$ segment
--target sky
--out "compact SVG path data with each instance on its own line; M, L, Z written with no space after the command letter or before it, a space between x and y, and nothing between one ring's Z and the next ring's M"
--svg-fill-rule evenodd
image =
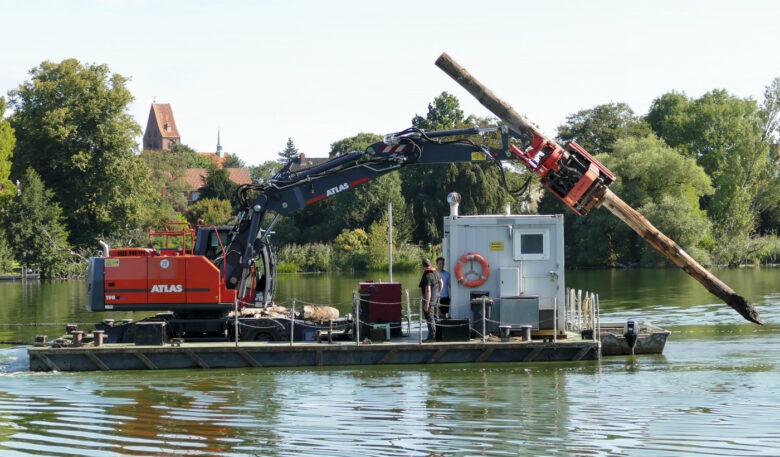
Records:
M383 134L410 128L413 116L426 114L428 104L444 91L457 96L466 115L493 116L433 63L443 51L551 137L571 114L609 102L626 102L638 116L646 113L654 99L673 90L695 98L714 89L724 89L735 96L762 101L765 87L780 75L780 2L776 0L659 0L523 1L397 0L381 2L366 0L237 0L215 1L183 0L0 0L0 97L19 87L42 62L75 58L85 64L106 64L111 71L131 79L126 85L135 98L127 112L145 129L152 102L171 104L182 142L200 152L215 152L218 132L223 149L252 165L276 159L290 138L308 157L327 157L331 143L364 132Z

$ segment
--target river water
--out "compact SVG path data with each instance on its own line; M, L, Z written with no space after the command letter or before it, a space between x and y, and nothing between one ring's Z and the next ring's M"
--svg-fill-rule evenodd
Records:
M780 268L712 270L718 277L756 304L767 325L751 325L679 270L567 272L567 285L600 293L603 320L643 318L673 331L662 356L609 357L597 362L230 370L188 370L93 373L27 373L26 347L7 346L0 350L0 456L60 455L333 456L678 456L682 455L773 456L780 453ZM34 334L61 335L65 322L97 322L104 317L83 311L84 287L79 281L54 283L0 283L0 341L30 341ZM298 300L316 303L348 303L360 277L327 275L281 277L280 301ZM395 277L415 294L416 274Z

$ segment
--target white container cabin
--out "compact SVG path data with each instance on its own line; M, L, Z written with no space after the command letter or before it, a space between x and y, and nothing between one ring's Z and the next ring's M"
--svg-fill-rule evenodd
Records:
M482 329L482 296L490 297L487 301L485 326L488 333L496 333L500 326L511 326L513 332L529 324L535 334L545 336L565 334L565 285L563 231L563 215L490 215L464 216L458 215L456 197L450 197L451 215L444 218L444 233L442 245L447 270L452 274L450 318L469 319L473 328ZM458 281L456 273L458 262L462 263L463 283ZM479 254L483 260L464 261L469 253ZM486 278L480 278L485 262L490 271Z

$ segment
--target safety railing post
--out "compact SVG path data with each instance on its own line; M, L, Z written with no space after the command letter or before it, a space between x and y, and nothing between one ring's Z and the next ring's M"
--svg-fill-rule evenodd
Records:
M485 343L486 341L486 296L483 295L482 298L482 342Z
M558 317L557 312L558 312L557 305L557 296L554 296L553 302L554 306L553 313L553 342L557 342L557 321Z
M296 300L292 298L291 313L290 335L290 346L294 345L293 344L294 338L295 316L295 308Z
M360 327L361 329L360 320L360 304L357 297L357 291L353 291L353 307L355 310L355 332L356 344L359 345L360 343Z
M405 289L406 302L407 320L407 336L411 336L411 318L410 298L409 289Z
M423 302L424 298L422 296L419 301L419 343L422 344L423 340L422 331L423 333L423 321L424 317L423 312Z

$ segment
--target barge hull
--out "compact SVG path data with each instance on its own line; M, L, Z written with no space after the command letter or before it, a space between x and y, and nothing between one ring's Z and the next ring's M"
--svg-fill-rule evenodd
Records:
M185 343L179 346L110 345L98 347L71 347L65 348L33 347L29 349L30 370L39 372L56 371L98 371L176 369L254 368L269 367L304 367L409 364L530 362L553 362L595 360L600 358L600 343L592 341L540 342L518 342L404 343L361 344L349 343L296 343L292 345L276 343L213 343Z

